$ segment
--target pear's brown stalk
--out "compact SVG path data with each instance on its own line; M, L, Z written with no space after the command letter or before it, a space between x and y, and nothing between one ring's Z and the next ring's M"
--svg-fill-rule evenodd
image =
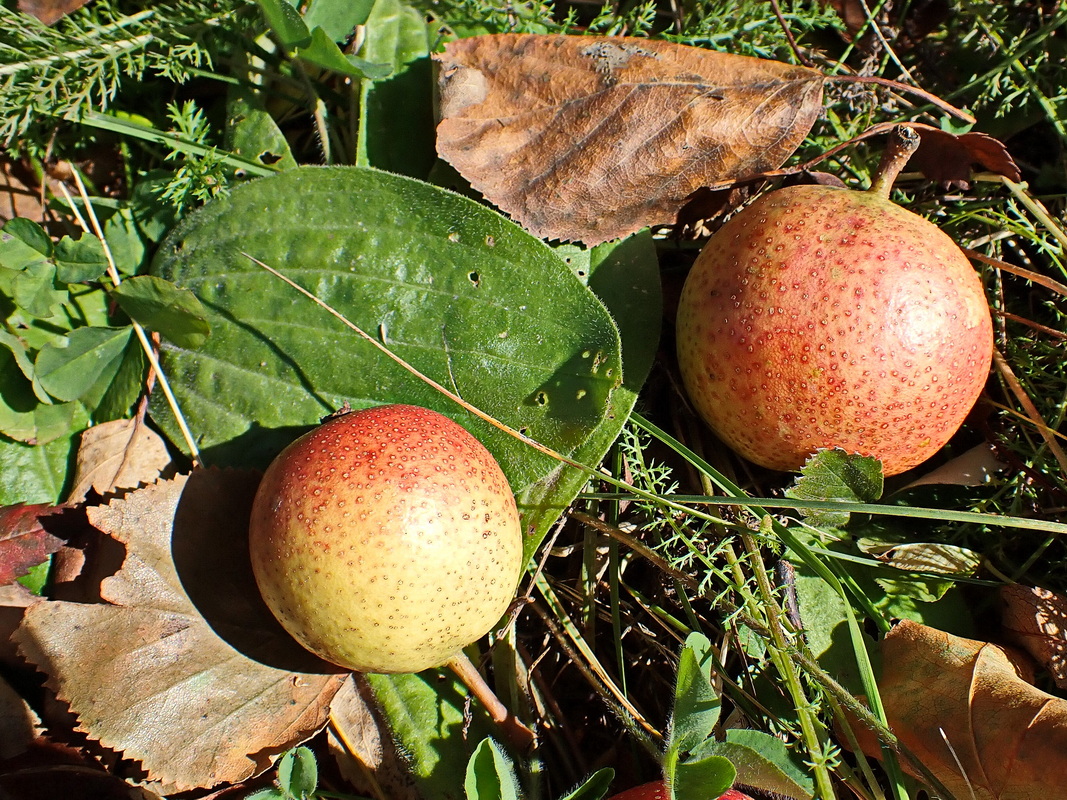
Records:
M460 652L444 664L452 670L485 709L491 718L500 728L511 746L519 753L526 753L532 748L536 740L534 732L528 727L505 706L485 681L474 665L464 653Z
M918 148L921 140L919 134L910 125L898 125L892 130L884 153L869 191L888 200L894 182L911 157Z

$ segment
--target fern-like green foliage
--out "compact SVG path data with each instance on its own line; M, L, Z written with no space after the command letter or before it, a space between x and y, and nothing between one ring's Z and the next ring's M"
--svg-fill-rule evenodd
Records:
M168 117L174 126L175 132L185 140L204 146L207 152L200 156L192 156L173 149L166 157L166 161L176 161L181 164L159 194L160 199L167 202L180 213L189 207L194 207L227 190L228 174L222 154L210 146L211 128L204 114L190 99L181 106L174 104L168 105Z
M115 99L124 83L152 77L180 83L188 78L192 70L211 68L215 48L227 37L256 20L254 7L244 0L170 0L149 5L98 0L48 28L30 16L0 5L0 144L9 149L38 145L49 137L28 135L39 126L53 126L58 119L75 120L87 110L105 110Z

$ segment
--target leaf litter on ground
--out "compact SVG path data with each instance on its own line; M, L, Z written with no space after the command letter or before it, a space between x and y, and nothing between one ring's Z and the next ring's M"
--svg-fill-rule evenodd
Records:
M962 638L907 620L896 625L879 645L882 665L879 689L891 728L905 746L957 797L978 800L1041 800L1061 796L1066 777L1063 756L1067 743L1067 701L1042 691L1030 684L1032 670L1025 655L988 642ZM879 744L870 731L857 724L853 728L866 755L880 758Z
M13 638L23 656L47 676L46 684L78 716L78 731L135 761L168 792L242 781L266 769L272 756L309 738L325 724L330 700L346 675L305 652L285 634L259 597L247 554L247 518L258 479L254 472L203 471L163 481L88 511L91 524L126 546L122 568L101 583L102 604L45 600L30 606Z
M1009 640L1026 650L1034 659L1048 671L1059 688L1067 688L1067 596L1039 587L1012 584L1001 587L1000 598L1003 605L1001 623Z

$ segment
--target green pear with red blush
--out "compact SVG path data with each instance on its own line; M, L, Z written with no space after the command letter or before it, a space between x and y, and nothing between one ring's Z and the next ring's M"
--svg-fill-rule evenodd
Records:
M266 604L294 638L325 660L356 671L388 673L416 672L450 662L465 646L485 635L504 613L513 599L523 564L523 541L513 493L503 472L488 450L463 427L435 411L408 405L387 405L335 416L289 445L267 468L255 498L250 525L250 553L255 577Z

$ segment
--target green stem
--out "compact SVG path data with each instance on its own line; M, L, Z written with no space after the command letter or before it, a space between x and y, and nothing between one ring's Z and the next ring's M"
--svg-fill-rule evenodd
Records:
M784 681L797 713L803 741L809 753L820 800L833 800L836 796L826 764L826 753L824 736L820 736L820 729L793 662L786 654L790 646L781 623L778 606L758 547L751 533L741 532L740 539L749 556L762 600L762 608L767 618L770 640L766 642L771 659Z

